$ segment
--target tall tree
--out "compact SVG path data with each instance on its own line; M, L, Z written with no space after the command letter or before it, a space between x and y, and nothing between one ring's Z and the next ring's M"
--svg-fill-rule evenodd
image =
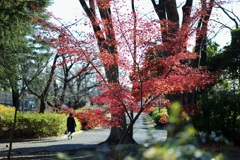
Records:
M92 88L96 88L98 85L97 81L96 83L90 81L91 77L93 77L95 73L90 70L89 69L90 63L85 63L85 61L80 61L74 62L72 56L63 54L62 56L61 54L61 62L57 65L59 65L58 72L55 73L57 79L59 83L57 85L59 86L57 90L56 96L60 103L68 102L67 106L76 108L84 106L86 102L87 97L89 97L90 92L89 92Z
M139 19L136 21L135 1L131 1L132 13L128 20L123 21L121 16L125 16L121 12L118 6L122 6L121 2L115 1L99 1L90 0L88 4L85 0L79 0L79 1L91 23L96 41L98 45L100 56L105 57L101 59L105 69L107 80L105 84L108 89L108 92L102 94L101 98L106 97L108 94L113 96L115 103L108 101L111 108L119 111L113 115L113 119L117 118L122 123L120 128L112 127L108 142L118 142L122 143L124 140L133 141L129 131L141 113L148 110L150 106L154 104L160 95L169 93L173 94L183 92L183 87L175 88L174 86L172 92L168 89L170 82L174 84L181 79L182 85L186 87L186 91L192 91L193 84L199 83L198 75L201 69L205 73L202 68L196 68L186 73L184 69L188 70L190 66L183 61L191 60L196 58L196 54L188 54L186 48L188 39L193 35L191 25L197 19L190 17L191 13L192 1L187 1L184 7L184 23L180 29L176 0L171 0L166 2L160 1L158 4L152 1L155 10L160 20L161 31L160 34L157 27L152 29L149 24L155 25L157 21L148 22L148 20ZM126 70L129 62L123 62L121 56L128 56L134 59L129 63L133 65L133 72L130 79L133 86L131 94L134 98L134 100L124 97L129 94L127 89L123 86L121 86L118 68L122 68ZM155 92L146 86L150 84L151 81L153 85L158 76L159 83L166 84L164 92L159 85L155 86L156 90ZM196 74L194 82L186 82L186 77L179 73L181 69L182 73L190 75L195 72ZM140 102L140 107L137 111L137 114L134 118L129 111L135 111L136 102ZM126 127L125 113L130 120L130 125ZM179 79L174 79L172 74L176 74ZM198 12L205 16L203 9ZM132 25L131 19L133 22L133 29L126 25ZM142 30L147 30L147 34L143 34ZM121 119L119 113L124 113ZM146 57L153 57L145 61ZM119 33L121 38L116 39ZM203 80L204 84L210 82ZM177 61L172 61L174 56ZM153 42L160 45L152 45ZM118 49L119 48L123 50L120 53ZM136 27L137 22L141 25ZM148 72L151 67L152 72ZM126 100L130 104L125 104ZM137 46L139 51L135 50ZM99 9L99 17L97 12ZM147 36L151 36L148 40ZM175 67L179 69L175 71ZM134 38L133 42L130 41ZM211 6L209 4L204 5Z
M158 19L142 15L134 0L132 0L130 5L121 1L108 0L104 1L98 0L79 0L87 19L83 25L88 25L93 29L93 33L87 33L86 37L80 36L81 41L68 29L64 34L64 42L69 43L66 47L59 46L60 53L76 55L80 59L90 63L92 68L98 73L98 77L102 82L100 87L101 95L92 99L92 100L109 106L105 112L100 112L106 115L111 115L111 117L93 119L102 124L108 120L106 126L111 126L111 132L106 142L119 143L130 142L134 142L131 132L132 127L142 112L149 112L161 96L163 102L167 107L170 102L162 97L168 95L174 95L187 92L193 92L196 87L200 89L213 82L213 76L203 67L199 65L199 59L200 52L191 53L187 50L189 45L189 40L194 37L196 42L201 36L205 37L207 28L205 23L207 23L212 9L213 1L208 2L204 1L193 10L193 6L192 1L187 0L183 8L184 12L183 23L180 25L176 2L173 0L156 3L152 1L155 11L159 17ZM198 65L195 68L191 63L197 58ZM77 50L72 50L69 46L75 46ZM96 57L97 61L93 62L91 57ZM126 117L129 119L130 123L126 125ZM131 115L131 111L136 112L135 116ZM196 45L202 45L202 43L196 43ZM103 64L100 67L99 63Z
M202 66L207 64L206 44L207 40L208 25L214 3L214 0L206 1L206 0L199 2L201 6L196 13L197 13L195 17L192 12L193 8L193 0L186 0L182 8L182 22L180 26L179 15L176 0L164 1L160 0L156 4L155 0L151 0L155 10L160 20L161 28L168 28L166 32L162 32L163 43L169 43L173 44L177 41L173 40L178 36L181 36L182 45L185 46L186 51L187 49L186 43L191 36L189 36L190 30L192 25L198 21L197 24L196 33L195 52L199 55L192 63L193 67L197 67ZM183 105L194 104L194 92L192 93L186 93L180 97L180 101L183 101Z
M0 22L1 27L0 31L1 33L0 42L1 54L5 56L1 56L1 69L3 74L1 77L1 82L6 86L10 87L13 95L13 104L17 109L19 105L19 86L18 86L20 78L19 73L19 65L24 61L24 57L28 57L29 53L35 51L29 44L31 40L29 37L33 35L36 30L35 26L38 25L36 19L46 19L46 14L40 8L46 7L50 4L49 0L39 2L31 1L15 1L14 3L3 0L0 4L1 10L1 24ZM36 10L37 7L40 10Z
M50 1L46 0L47 1L20 1L16 0L12 2L6 0L0 1L0 8L1 12L0 19L0 49L1 55L0 62L1 72L2 74L0 79L1 84L6 86L3 89L10 88L12 94L13 104L15 108L14 121L10 135L10 145L8 155L8 159L10 159L12 146L12 142L13 134L16 122L17 112L19 105L19 98L24 87L19 91L19 69L20 61L26 52L30 52L31 51L28 46L28 40L27 36L31 36L34 32L34 28L33 27L36 23L35 18L38 16L44 18L45 13L40 10L36 10L36 8L43 8L48 6Z
M80 3L91 22L93 29L97 42L99 49L102 53L106 52L111 55L113 61L109 66L105 65L105 70L108 83L119 83L118 63L117 58L118 55L117 50L117 44L114 30L113 26L110 1L98 1L90 0L88 5L85 0L79 0ZM110 142L117 143L121 137L120 137L126 130L126 122L125 115L122 115L122 130L117 127L115 127L115 126L111 128L111 132L107 141ZM97 10L95 9L99 9L100 16L102 21L102 23L98 22L97 14ZM100 24L102 24L103 28L101 28ZM115 116L114 113L113 116Z

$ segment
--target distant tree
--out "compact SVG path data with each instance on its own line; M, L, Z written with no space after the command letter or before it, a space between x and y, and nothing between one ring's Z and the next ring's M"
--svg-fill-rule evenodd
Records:
M51 86L54 79L54 75L58 58L59 58L59 55L57 54L51 54L54 56L48 60L53 60L48 62L47 64L51 67L43 68L47 70L47 73L42 73L44 74L39 75L32 80L31 84L28 84L27 87L27 91L31 94L35 96L40 100L40 104L39 113L44 113L44 112L46 108L46 104L50 102L48 102L48 97L50 89ZM35 84L39 84L39 81L41 85L37 85Z
M96 73L89 69L90 63L85 61L76 61L74 60L75 56L62 54L61 55L58 62L58 67L55 73L56 81L56 85L57 85L54 92L55 98L58 99L58 103L64 103L66 104L70 102L72 104L72 107L76 108L84 106L85 105L79 105L82 103L86 103L86 98L91 96L90 95L90 90L97 87L99 83L97 82L91 81L92 78Z
M2 72L1 81L2 86L11 88L13 96L13 104L17 109L19 106L19 99L20 95L19 86L19 80L21 80L21 75L20 77L21 70L19 67L25 68L22 66L29 57L30 59L30 54L37 50L36 44L37 44L36 40L30 38L35 33L38 22L35 21L37 18L46 19L47 15L41 10L36 11L36 8L42 8L47 7L50 3L50 1L42 1L41 3L29 1L16 1L16 3L9 2L5 0L0 3L1 11L1 30L0 28L1 35L0 39L1 63L0 67Z

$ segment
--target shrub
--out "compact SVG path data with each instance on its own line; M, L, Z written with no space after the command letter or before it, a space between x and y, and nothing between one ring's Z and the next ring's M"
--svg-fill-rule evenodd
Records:
M239 139L240 130L238 131L240 127L240 112L239 108L240 104L240 99L236 97L234 92L233 91L223 90L216 90L216 91L212 89L212 90L199 93L197 98L198 100L198 105L202 107L201 108L202 112L198 114L195 115L192 120L194 126L200 131L204 132L208 134L207 137L210 137L212 132L216 133L216 135L224 135L228 140L232 142L236 145L240 145L240 137ZM206 140L210 140L212 139L208 139Z
M14 107L7 107L1 104L0 105L0 113L10 113L8 112L13 113L14 113L15 109Z
M154 110L150 115L153 119L156 125L159 126L164 126L165 123L163 123L160 121L163 116L164 115L168 117L168 112L166 108L160 108L160 109L159 111L159 107L155 107Z
M100 126L104 127L109 126L109 118L105 113L103 109L96 107L87 107L77 110L75 110L74 115L82 125L82 129L92 129L96 127Z
M66 129L66 123L67 117L65 114L53 113L47 113L43 114L28 112L19 112L17 115L16 127L15 128L14 134L14 138L26 138L24 139L33 138L40 138L52 136L57 136L63 134ZM14 108L9 108L2 106L1 105L0 112L0 137L3 138L8 138L11 127L13 123L14 113ZM76 130L80 130L81 128L81 124L77 121L76 120L77 126Z

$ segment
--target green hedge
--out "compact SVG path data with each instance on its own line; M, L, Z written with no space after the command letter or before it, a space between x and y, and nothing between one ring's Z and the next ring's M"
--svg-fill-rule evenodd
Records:
M66 129L66 123L67 115L63 114L55 113L47 113L43 114L27 112L19 112L17 115L17 120L15 129L14 134L14 138L21 138L25 139L32 138L40 138L52 136L57 136L63 134ZM10 111L10 112L3 111L2 112L0 108L0 135L1 139L9 138L10 130L11 127L13 123L14 117L14 112ZM80 130L81 129L81 125L76 119L77 126L76 130Z

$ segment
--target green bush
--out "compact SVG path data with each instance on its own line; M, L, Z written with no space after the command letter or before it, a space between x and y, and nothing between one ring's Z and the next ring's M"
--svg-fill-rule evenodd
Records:
M21 138L25 139L32 138L40 138L52 136L57 136L63 134L66 129L66 125L67 115L63 114L55 113L47 113L43 114L27 112L19 112L17 115L17 119L14 134L14 138ZM14 118L14 112L6 112L6 110L0 110L0 137L3 138L9 138L9 135ZM77 126L76 130L80 130L81 129L81 125L76 119Z
M223 135L230 141L237 145L240 145L240 140L239 136L240 130L239 131L240 125L240 112L239 108L240 104L240 99L236 97L234 92L233 91L223 90L216 90L216 91L212 89L213 90L206 91L199 93L197 98L198 102L198 105L201 106L201 110L202 112L195 115L192 120L194 127L203 132L207 134L207 138L211 136L211 133L215 133L217 135Z
M167 114L168 112L166 108L160 108L159 110L159 107L155 107L154 110L150 115L154 121L157 126L163 126L166 124L161 123L160 120L163 114Z

